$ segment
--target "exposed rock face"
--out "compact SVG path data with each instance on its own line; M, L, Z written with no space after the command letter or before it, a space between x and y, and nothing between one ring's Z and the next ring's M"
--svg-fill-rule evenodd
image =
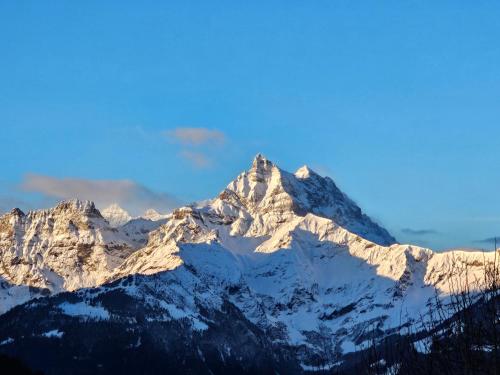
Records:
M485 264L493 261L493 254L466 252L434 253L429 249L397 244L390 234L363 214L357 205L338 189L331 179L321 177L305 166L293 174L283 171L259 154L250 170L241 174L216 198L201 206L180 208L160 221L136 219L118 228L112 228L90 202L71 201L63 203L51 210L32 212L26 215L17 210L0 217L0 274L6 283L1 296L3 311L32 297L21 289L19 301L10 293L16 288L31 286L57 291L99 286L28 303L12 310L0 318L0 328L9 326L9 321L31 309L51 317L44 320L44 330L61 332L72 331L84 320L132 331L124 346L151 334L160 325L165 334L175 332L175 338L157 337L153 341L162 347L182 345L192 348L199 340L238 334L225 332L220 313L229 310L246 337L252 337L249 351L264 355L256 347L278 345L281 358L264 357L275 367L276 363L299 372L316 366L320 358L328 368L368 342L374 330L381 336L396 332L402 325L419 320L436 296L444 301L456 286L467 280L471 289L478 287ZM233 360L239 343L233 341L225 350L218 342L212 349ZM20 334L0 349L22 344L24 335ZM209 355L203 348L194 355L200 362ZM59 324L62 316L70 317L70 326ZM0 330L0 343L11 336Z
M235 233L253 236L269 234L285 222L296 216L304 216L308 213L313 213L319 216L331 219L346 229L367 239L382 245L391 245L397 241L386 231L366 216L356 204L337 188L334 182L329 178L320 176L306 167L300 168L294 175L282 170L261 155L257 155L250 170L243 173L234 180L219 197L222 202L220 212L227 215L228 220L232 217L238 221L234 228ZM237 218L234 212L239 213Z
M113 269L132 253L135 249L134 243L124 234L109 226L92 202L74 200L60 203L53 209L29 212L26 216L19 210L14 210L10 213L0 217L0 276L10 283L17 285L26 285L41 288L47 288L54 291L68 290L97 285L103 282Z

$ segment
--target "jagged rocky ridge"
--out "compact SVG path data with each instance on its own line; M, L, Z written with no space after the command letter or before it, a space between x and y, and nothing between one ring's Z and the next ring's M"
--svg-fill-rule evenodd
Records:
M72 292L30 301L0 316L0 350L27 350L39 340L49 339L56 345L68 346L84 327L120 326L131 333L121 344L128 350L134 347L190 347L189 356L205 373L231 362L242 371L254 372L237 348L242 345L233 336L244 335L247 353L262 353L258 347L273 347L278 357L263 360L269 373L285 367L293 372L316 368L321 357L326 367L343 366L343 358L367 344L374 332L381 336L394 333L403 325L418 321L436 295L446 301L451 286L461 285L465 269L471 289L480 286L483 263L492 261L489 254L467 252L433 253L430 249L398 244L390 234L363 214L357 205L338 189L331 179L321 177L305 166L293 174L283 171L259 154L249 171L241 174L216 198L201 207L186 207L176 210L162 222L132 222L112 229L90 202L66 201L54 209L24 214L16 210L0 218L0 275L4 280L0 291L2 312L34 297L67 290ZM229 311L237 328L221 318ZM24 323L12 330L11 321L23 317ZM172 351L164 350L164 358L172 359ZM27 317L34 315L42 318L34 322ZM99 345L98 335L90 346ZM201 341L209 344L201 348L196 343Z

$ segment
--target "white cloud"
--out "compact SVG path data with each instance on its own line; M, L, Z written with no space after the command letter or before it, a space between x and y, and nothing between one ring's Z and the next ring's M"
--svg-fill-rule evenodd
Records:
M179 156L184 159L197 168L206 168L212 166L213 162L211 157L207 156L217 152L226 141L226 137L224 133L218 130L213 129L190 127L180 127L170 130L164 131L163 134L168 139L181 145L180 148Z
M185 145L198 146L213 142L219 145L225 143L225 134L218 130L213 130L205 128L185 127L179 127L172 130L165 131L164 135L173 140Z
M167 212L180 205L179 201L169 194L155 192L131 180L98 180L75 178L57 178L48 176L33 174L29 174L25 176L20 188L25 191L39 193L46 197L61 200L76 198L81 199L93 200L99 208L103 208L113 203L117 203L132 214L137 215L142 213L149 208L154 208L161 212Z

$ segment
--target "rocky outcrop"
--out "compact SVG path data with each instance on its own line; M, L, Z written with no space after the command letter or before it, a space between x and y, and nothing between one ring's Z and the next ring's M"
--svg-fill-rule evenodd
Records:
M125 234L109 226L91 201L73 200L59 203L54 209L33 211L25 215L19 210L14 210L0 218L0 276L10 283L48 289L53 291L70 290L97 285L103 282L110 272L136 250L135 244Z

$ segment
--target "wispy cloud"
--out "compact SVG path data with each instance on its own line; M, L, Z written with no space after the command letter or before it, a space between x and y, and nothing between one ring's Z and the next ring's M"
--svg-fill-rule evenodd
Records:
M441 233L437 231L432 229L418 229L404 228L400 231L404 234L410 235L413 236L421 236L436 235Z
M25 176L20 188L24 191L39 193L45 197L57 199L70 199L74 198L91 200L95 202L98 207L103 208L113 203L117 203L132 214L136 215L141 213L148 208L154 208L162 212L167 212L180 205L178 200L170 194L155 192L142 185L130 180L99 180L75 178L57 178L49 176L33 174L29 174Z
M195 167L200 168L204 168L209 167L212 163L212 162L204 153L185 150L180 153L182 157L186 159L194 165Z
M498 237L491 237L474 241L477 243L485 244L489 244L494 245L495 243L495 238L498 245L499 244L500 246L500 236L496 236Z
M204 128L186 127L179 127L172 130L165 131L164 134L166 136L170 139L178 142L185 145L198 146L206 144L210 142L214 142L218 144L224 143L226 139L225 135L221 131Z
M214 147L220 148L226 141L226 137L224 133L218 130L199 127L179 127L171 130L164 131L163 134L167 139L180 145L181 149L179 153L180 157L187 161L196 168L206 168L212 166L214 160L209 155L214 153L217 149Z

